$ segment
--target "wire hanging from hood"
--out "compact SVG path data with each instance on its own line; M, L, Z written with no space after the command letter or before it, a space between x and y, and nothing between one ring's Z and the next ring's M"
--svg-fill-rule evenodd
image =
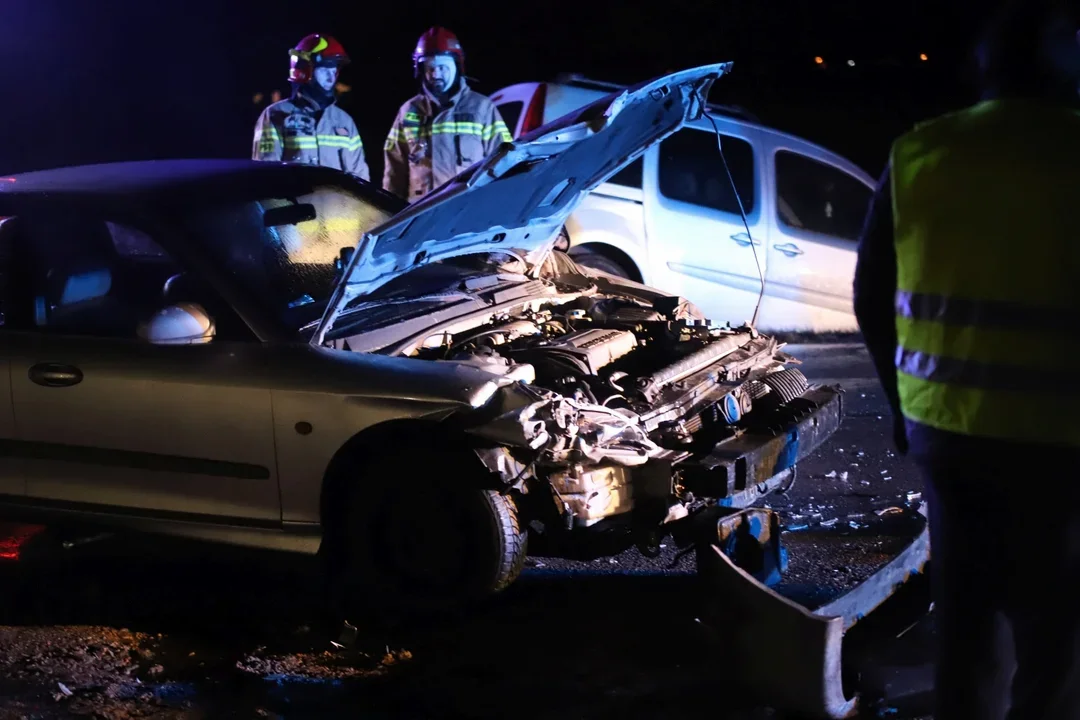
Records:
M722 143L722 137L716 122L708 111L708 107L698 90L697 98L705 114L712 126L717 140L718 148L723 165L739 208L740 216L746 232L754 258L759 278L759 293L750 323L752 327L756 327L757 320L765 289L765 281L755 243L750 230L747 217L742 199L727 162Z

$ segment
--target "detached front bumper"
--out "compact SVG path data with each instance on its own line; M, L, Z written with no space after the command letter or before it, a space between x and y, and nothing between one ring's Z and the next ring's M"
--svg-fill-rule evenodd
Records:
M706 625L723 638L723 653L738 660L737 670L742 685L773 708L806 717L834 720L856 716L858 697L846 697L842 681L843 642L847 632L924 569L931 556L926 504L921 505L916 516L918 528L907 547L858 586L825 605L811 609L788 599L765 585L775 580L787 561L780 543L780 526L775 512L765 508L750 508L725 515L718 507L714 520L719 515L712 540L702 537L697 546L698 570L705 584L707 606L703 613Z
M716 498L719 505L737 508L746 507L790 481L796 465L817 450L838 428L843 416L843 398L841 389L829 386L813 387L802 395L770 413L767 419L752 424L749 430L738 436L720 443L708 455L680 462L676 467L681 473L682 485L696 496Z

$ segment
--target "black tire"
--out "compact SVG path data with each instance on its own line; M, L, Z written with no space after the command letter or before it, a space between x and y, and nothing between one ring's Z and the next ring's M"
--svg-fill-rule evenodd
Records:
M568 254L577 264L611 274L618 277L633 280L632 274L619 263L603 254L592 251L584 247L576 247L570 249Z
M527 553L527 532L521 527L514 498L499 491L475 487L473 463L479 463L475 456L434 454L420 460L396 453L365 466L350 493L344 538L345 545L347 606L375 607L381 610L422 612L459 609L506 589L521 574Z

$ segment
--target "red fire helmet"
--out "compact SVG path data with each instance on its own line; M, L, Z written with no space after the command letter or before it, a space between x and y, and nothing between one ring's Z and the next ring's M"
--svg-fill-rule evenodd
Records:
M349 58L343 46L334 38L328 35L316 34L310 34L302 39L297 45L289 50L291 62L290 64L289 81L302 84L311 82L314 67L341 67L349 62Z
M445 28L436 26L429 29L419 38L412 56L414 69L414 75L419 76L421 64L425 58L440 55L451 55L455 60L459 76L464 74L465 62L465 55L457 36L451 31Z

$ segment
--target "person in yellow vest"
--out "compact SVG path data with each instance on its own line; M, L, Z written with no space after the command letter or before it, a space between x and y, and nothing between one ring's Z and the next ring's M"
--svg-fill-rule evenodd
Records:
M420 37L412 56L414 75L421 83L421 92L401 106L384 144L384 189L410 202L414 202L490 154L504 142L511 142L511 135L494 103L487 97L469 88L464 76L464 52L456 35L443 27L432 27Z
M1001 8L976 53L985 92L979 103L920 124L896 140L863 230L854 282L856 317L895 415L895 442L923 471L930 520L932 580L938 646L935 720L998 718L1030 718L1080 718L1080 371L1080 94L1080 19L1054 0L1019 0Z
M339 70L350 61L341 43L329 35L312 34L305 37L289 51L291 60L289 78L293 89L292 96L272 104L264 109L257 121L254 133L252 156L253 160L319 165L344 171L366 181L371 179L362 141L353 118L336 104L336 87Z

